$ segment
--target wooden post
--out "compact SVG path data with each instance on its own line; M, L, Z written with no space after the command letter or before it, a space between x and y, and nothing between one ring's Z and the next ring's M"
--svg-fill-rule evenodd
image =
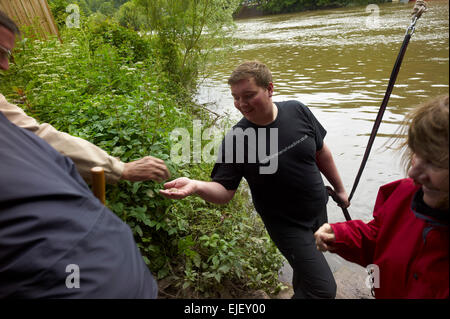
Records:
M91 169L92 179L92 186L94 195L95 195L104 205L106 201L105 190L105 180L104 169L101 167L95 167Z

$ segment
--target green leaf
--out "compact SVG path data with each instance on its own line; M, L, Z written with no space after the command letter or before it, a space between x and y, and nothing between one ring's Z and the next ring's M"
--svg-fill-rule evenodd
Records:
M191 286L191 282L186 281L186 282L183 283L182 288L183 289L185 289Z
M219 267L218 270L218 271L222 273L226 273L230 270L230 266L226 265L223 265Z
M132 189L132 193L135 194L136 194L140 187L141 187L142 183L140 182L135 182L133 185Z
M159 270L157 276L158 279L162 279L166 277L169 273L169 269L167 268L163 268Z
M195 252L194 256L193 257L194 265L198 268L200 268L202 262L201 257L198 253Z
M139 234L139 236L143 237L141 236L143 236L143 232L139 225L138 225L134 227L135 232Z

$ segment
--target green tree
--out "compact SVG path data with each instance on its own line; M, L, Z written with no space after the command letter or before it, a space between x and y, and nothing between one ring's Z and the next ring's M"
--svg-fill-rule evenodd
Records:
M128 0L112 0L112 2L115 8L119 8L120 7L124 4L128 2Z
M222 47L224 40L229 37L230 31L234 25L232 18L233 13L239 5L240 0L136 0L137 4L142 7L145 14L149 30L159 38L159 42L166 57L166 70L171 74L172 78L187 88L195 88L199 70L205 68L215 48Z
M80 11L86 16L87 16L91 14L91 10L90 10L88 5L86 1L87 0L78 0L78 4L80 8Z
M114 7L113 3L109 2L104 2L99 6L98 11L107 16L112 16L115 12L116 11Z
M251 1L245 0L247 1L241 1L241 4L261 8L264 12L269 13L276 13L295 12L307 10L312 10L324 8L339 7L348 6L346 5L355 4L362 5L372 3L376 3L391 2L391 0L263 0Z
M59 29L63 28L65 25L67 15L66 11L66 7L70 4L68 0L50 0L49 3L50 8L54 17L56 23Z
M125 3L120 7L115 16L119 23L121 25L125 27L130 28L136 31L140 30L140 28L144 25L145 17L142 13L138 10L134 1L130 1Z
M165 10L161 7L164 1L165 0L134 0L137 6L141 7L145 16L145 28L151 32L151 33L159 27L157 26L161 26L162 15Z

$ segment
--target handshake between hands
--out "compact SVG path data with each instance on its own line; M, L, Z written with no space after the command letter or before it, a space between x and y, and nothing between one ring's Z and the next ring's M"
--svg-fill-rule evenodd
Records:
M316 231L314 235L316 243L316 246L318 250L323 252L328 251L333 252L333 247L331 246L335 243L336 239L334 232L330 224L326 223L325 223Z

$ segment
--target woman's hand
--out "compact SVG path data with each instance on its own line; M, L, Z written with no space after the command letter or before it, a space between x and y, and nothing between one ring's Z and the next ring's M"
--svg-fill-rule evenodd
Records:
M343 208L348 208L350 205L350 203L348 199L349 197L346 191L344 190L340 192L336 192L336 194L339 199L338 207L339 206Z
M335 236L334 232L330 224L326 223L325 223L316 231L314 235L316 242L316 246L318 250L323 252L328 251L332 252L333 250L332 246L336 239Z

